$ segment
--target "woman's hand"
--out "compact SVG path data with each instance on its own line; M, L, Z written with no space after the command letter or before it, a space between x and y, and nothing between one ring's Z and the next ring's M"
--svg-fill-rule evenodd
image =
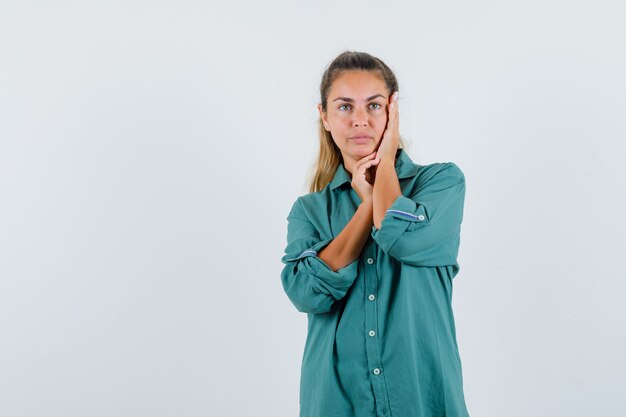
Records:
M395 162L396 153L399 146L399 119L397 102L398 100L398 90L390 98L387 125L377 151L376 158L379 159L383 159L388 158Z
M374 174L370 168L375 166L380 162L380 158L376 158L376 152L374 152L361 159L356 163L352 177L351 185L354 189L361 200L363 201L372 199L373 185L375 177Z

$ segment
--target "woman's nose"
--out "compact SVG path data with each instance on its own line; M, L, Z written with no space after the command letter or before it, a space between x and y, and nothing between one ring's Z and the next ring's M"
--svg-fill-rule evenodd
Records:
M353 114L353 125L356 126L365 126L367 125L368 115L366 111L362 109L357 109Z

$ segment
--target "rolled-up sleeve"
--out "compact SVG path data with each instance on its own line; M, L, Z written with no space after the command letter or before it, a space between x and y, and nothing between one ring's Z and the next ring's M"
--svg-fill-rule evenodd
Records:
M457 258L460 242L460 234L465 194L465 176L458 166L451 162L445 162L410 198L403 195L398 196L387 211L381 223L380 229L372 228L371 236L385 253L401 262L412 265L429 267L453 265L455 276L459 269Z
M288 223L287 244L284 255L280 261L285 264L281 274L282 285L287 295L298 311L309 313L325 313L330 311L335 301L344 297L356 278L358 271L358 259L334 272L317 254L334 239L321 239L318 232L311 222L307 220L301 206L302 202L299 198L294 204L287 218Z

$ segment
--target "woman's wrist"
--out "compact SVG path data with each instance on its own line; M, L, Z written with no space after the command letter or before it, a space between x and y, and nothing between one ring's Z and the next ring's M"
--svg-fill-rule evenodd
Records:
M395 155L381 155L380 157L381 159L377 166L378 169L382 164L382 166L389 165L395 166L395 164L396 160Z

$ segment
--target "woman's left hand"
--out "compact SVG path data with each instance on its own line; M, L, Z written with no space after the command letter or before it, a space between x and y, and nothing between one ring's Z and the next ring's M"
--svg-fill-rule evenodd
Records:
M380 158L383 159L388 158L395 162L396 153L399 146L399 122L398 107L397 103L398 99L398 90L390 98L387 125L377 151L376 158Z

